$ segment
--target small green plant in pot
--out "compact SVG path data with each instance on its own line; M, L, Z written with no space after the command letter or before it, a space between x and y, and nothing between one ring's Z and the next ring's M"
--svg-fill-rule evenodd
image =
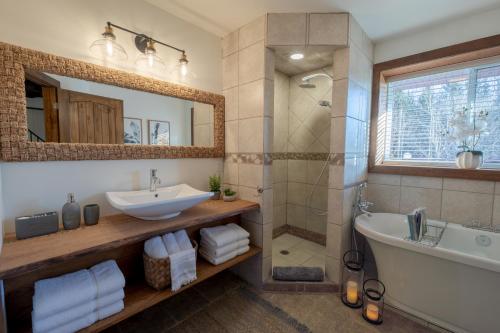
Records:
M223 196L223 200L227 202L235 201L237 196L237 193L230 188L226 188L224 191Z
M214 193L214 194L211 199L214 200L218 200L220 199L221 187L221 180L220 176L216 175L214 175L209 177L209 187L210 191Z

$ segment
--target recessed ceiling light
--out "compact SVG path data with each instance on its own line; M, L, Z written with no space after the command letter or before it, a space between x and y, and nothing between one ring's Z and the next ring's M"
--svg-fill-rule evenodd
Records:
M290 55L290 58L293 60L299 60L304 58L304 54L302 53L294 53Z

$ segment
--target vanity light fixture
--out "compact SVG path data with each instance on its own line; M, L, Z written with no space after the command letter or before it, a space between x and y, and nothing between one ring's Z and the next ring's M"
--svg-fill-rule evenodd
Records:
M167 47L181 53L181 57L179 60L179 71L181 76L184 77L188 74L188 62L185 50L176 47L152 38L152 37L145 35L117 25L110 22L107 22L104 33L102 35L103 37L93 42L90 47L91 52L97 56L106 59L125 60L127 59L127 55L123 47L116 42L116 37L113 32L113 28L115 28L129 33L135 36L135 46L141 53L136 61L137 65L150 70L161 70L165 67L165 63L163 61L157 54L155 46L157 44Z
M298 53L292 53L290 56L291 59L294 60L300 60L304 58L304 54L302 53L296 52Z

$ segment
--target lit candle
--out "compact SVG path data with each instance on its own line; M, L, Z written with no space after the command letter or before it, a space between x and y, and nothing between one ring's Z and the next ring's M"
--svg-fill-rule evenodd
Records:
M358 286L357 282L353 281L347 281L347 299L348 303L352 304L356 304L358 300Z
M368 304L366 308L366 317L371 320L374 321L378 321L379 315L379 310L377 305L373 304Z

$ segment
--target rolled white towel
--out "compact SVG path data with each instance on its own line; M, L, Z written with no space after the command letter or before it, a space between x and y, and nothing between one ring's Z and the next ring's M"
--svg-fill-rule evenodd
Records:
M249 246L244 246L225 255L218 257L213 257L206 253L203 248L200 248L200 254L208 261L214 265L218 265L236 257L237 256L247 252L250 249Z
M124 308L124 304L123 300L119 300L117 301L104 307L98 308L97 313L97 319L100 320L104 319L117 313L123 310Z
M154 258L161 259L166 258L168 257L168 253L164 244L161 237L159 235L148 240L144 243L144 251L149 257Z
M181 251L184 250L188 250L193 248L193 247L189 238L186 231L184 229L182 230L176 231L174 234L178 245Z
M247 231L233 223L229 224L223 225L210 228L203 228L200 230L201 238L215 248L218 248L229 244L233 242L241 240L249 237L249 233Z
M115 260L109 260L98 264L90 268L89 271L94 275L95 281L97 285L97 297L108 294L113 291L124 288L125 284L125 279Z
M97 295L97 287L94 279L88 270L84 269L79 271L63 275L58 277L40 280L35 282L34 286L33 307L33 316L36 318L45 318L82 304L84 304L95 299Z
M209 243L204 240L201 241L200 247L204 248L204 251L208 254L213 257L219 257L227 254L242 247L246 246L249 244L249 240L247 237L246 239L240 240L218 248L213 248Z
M73 333L78 331L93 324L97 321L97 312L91 312L90 314L84 315L77 319L61 326L54 328L49 331L41 332L32 332L35 333Z
M72 307L66 310L44 318L35 317L32 313L32 326L34 332L47 332L55 328L65 325L65 324L76 320L83 316L81 314L91 313L95 311L112 305L124 299L124 289L120 289L115 291L98 298L98 299L89 301L74 307Z
M176 240L176 238L174 234L173 233L169 233L162 236L162 239L164 243L166 248L169 255L170 256L180 251L180 248Z

